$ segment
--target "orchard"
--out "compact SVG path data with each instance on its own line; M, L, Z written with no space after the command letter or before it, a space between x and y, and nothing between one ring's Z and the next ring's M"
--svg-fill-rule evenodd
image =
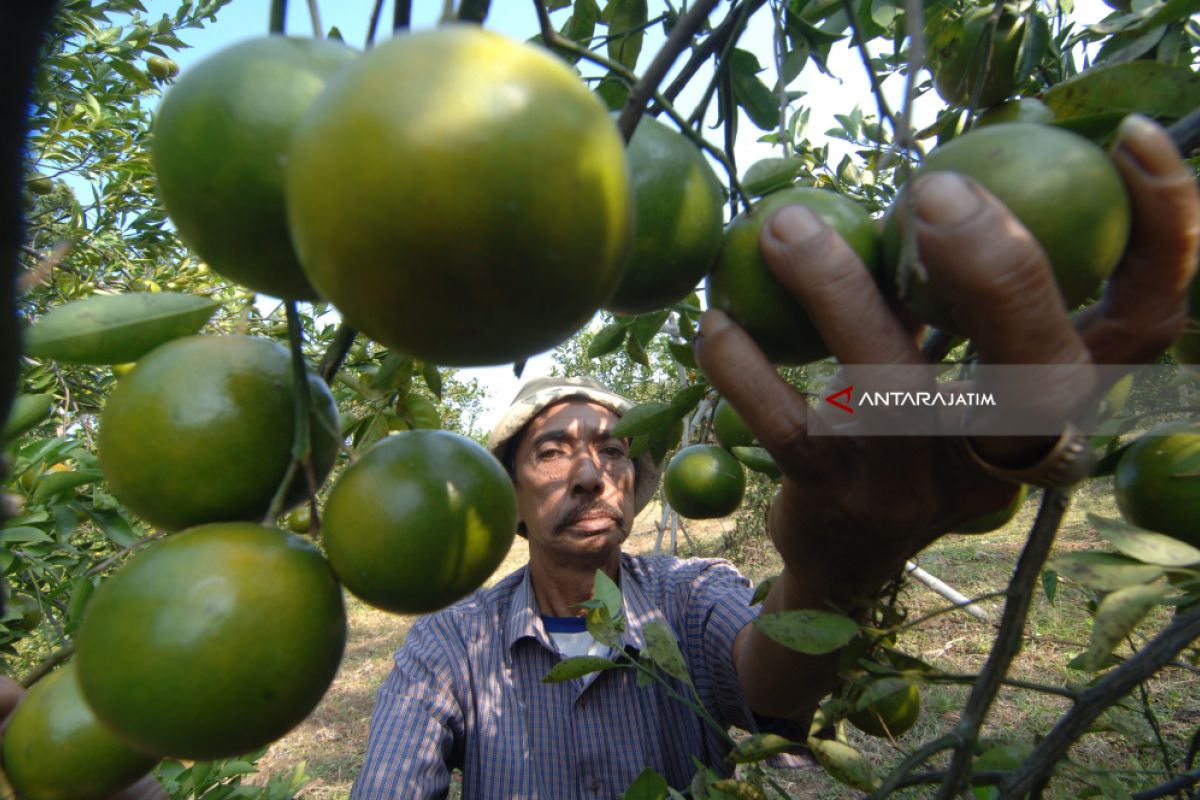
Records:
M720 308L742 326L790 384L817 402L836 361L820 332L829 316L796 300L769 270L759 249L760 230L780 207L803 205L839 233L931 363L968 378L979 354L915 246L911 182L942 170L969 175L1007 206L1045 252L1066 310L1101 301L1137 223L1110 150L1123 120L1136 113L1164 125L1192 170L1200 168L1200 28L1195 1L1135 0L1087 15L1070 0L689 0L528 0L523 18L486 0L346 4L309 2L310 31L285 0L273 0L256 29L234 26L229 0L162 2L68 0L7 5L0 13L9 41L0 160L0 525L0 671L26 689L1 741L4 797L101 799L151 775L172 798L307 796L303 767L249 781L264 753L310 715L330 689L347 649L347 610L365 603L398 615L436 612L492 581L513 544L518 512L510 476L483 446L484 386L463 369L505 364L517 374L549 350L560 373L596 376L636 402L613 431L664 469L655 548L694 521L732 517L721 555L777 564L763 521L771 494L795 466L776 459L699 369L693 347L703 309ZM822 704L806 741L712 730L732 743L735 779L699 766L689 786L671 787L649 767L622 798L809 797L765 763L773 754L805 747L823 771L823 796L1192 797L1200 784L1200 378L1200 278L1195 281L1188 330L1152 366L1098 398L1091 473L1072 489L1016 486L1006 509L961 523L950 538L1001 564L1007 585L993 596L916 609L911 578L898 574L856 619L828 611L767 613L754 624L772 640L805 654L837 653L839 686ZM989 598L1003 605L975 671L957 673L911 641ZM1056 652L1067 679L1017 677L1039 602L1073 619L1083 633ZM670 640L616 663L648 681L690 681ZM598 581L587 624L598 642L619 631L620 593ZM1000 692L1021 692L1041 712L1034 730L996 720ZM1087 544L1054 545L1072 496L1088 519ZM1088 757L1084 744L1111 735L1137 768ZM228 44L189 61L187 40L196 31L227 33ZM566 659L545 680L571 680L601 668L585 660ZM865 80L863 94L823 89L852 72ZM932 700L949 684L964 689L955 707ZM436 25L413 25L420 12L442 13ZM1002 530L1019 544L987 551ZM820 132L811 120L832 111L832 129Z

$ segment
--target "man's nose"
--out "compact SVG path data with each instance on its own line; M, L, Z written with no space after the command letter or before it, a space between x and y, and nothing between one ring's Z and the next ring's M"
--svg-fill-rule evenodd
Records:
M571 490L573 494L600 494L603 490L603 474L592 453L586 450L576 457L571 480Z

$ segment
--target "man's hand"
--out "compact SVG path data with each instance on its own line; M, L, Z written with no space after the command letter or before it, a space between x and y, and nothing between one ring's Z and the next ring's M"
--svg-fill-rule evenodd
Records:
M109 796L106 800L169 800L169 796L153 776L149 774L120 792ZM0 732L5 729L11 716L23 696L25 691L19 684L7 677L0 675Z
M946 292L963 333L972 340L983 364L1139 364L1160 354L1181 332L1187 316L1187 290L1196 267L1200 224L1200 199L1195 182L1164 130L1142 117L1132 117L1122 125L1113 159L1126 183L1134 214L1131 243L1101 302L1072 318L1065 311L1042 249L1008 210L974 181L946 172L924 177L914 185L918 247L924 264ZM809 428L822 423L802 396L782 379L744 331L718 310L705 314L696 348L701 368L773 456L785 475L769 516L770 534L785 563L784 575L763 610L849 604L899 572L906 559L965 520L1007 505L1018 486L989 476L970 460L961 437L808 436ZM778 280L800 300L842 364L924 364L910 327L893 312L865 268L845 243L805 208L782 208L763 228L759 247ZM1006 439L990 437L970 442L977 453L990 462L1015 468L1036 463L1054 441L1033 437ZM1029 413L1067 422L1092 387L1061 379L1029 399ZM743 686L754 690L752 674L777 672L781 648L748 628L735 651ZM750 699L760 713L780 713L780 708L765 709ZM794 696L799 707L817 700ZM830 660L817 661L832 677Z

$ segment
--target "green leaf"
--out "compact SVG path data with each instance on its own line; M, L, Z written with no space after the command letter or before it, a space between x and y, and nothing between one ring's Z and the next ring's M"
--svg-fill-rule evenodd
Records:
M0 542L8 544L36 544L53 542L53 538L40 529L32 527L18 526L0 530Z
M778 481L782 476L781 471L768 451L761 447L738 446L732 448L731 452L737 460L754 471L764 474Z
M780 118L779 99L757 76L762 69L753 53L735 47L731 54L728 66L735 100L745 111L753 123L762 130L771 131L778 127Z
M668 309L636 317L633 327L635 336L643 347L647 347L669 317L671 313Z
M594 584L593 597L601 602L603 606L608 612L611 618L616 619L621 616L623 609L623 600L618 585L601 570L597 569Z
M813 609L800 609L760 615L754 623L759 630L775 641L795 651L812 655L819 655L833 652L844 646L858 633L859 627L852 619L839 614Z
M765 599L781 575L777 574L768 577L763 580L755 587L753 595L750 601L750 605L756 605L762 603Z
M97 525L101 527L106 536L120 547L131 547L142 539L144 534L136 529L116 510L91 507L86 509L87 513Z
M624 106L630 95L630 88L622 78L613 73L609 73L600 82L594 91L602 99L609 110L618 111Z
M1048 23L1042 15L1032 10L1025 14L1025 24L1015 72L1015 84L1019 87L1029 80L1046 55L1051 38L1051 31Z
M631 437L648 434L665 427L681 419L673 408L666 404L655 402L650 402L637 405L624 414L613 429L613 436L620 438L625 437Z
M217 779L219 780L253 773L257 771L254 765L248 761L235 759L223 763L220 768L217 774Z
M787 751L800 744L775 734L769 733L758 733L738 742L726 758L736 764L753 763Z
M668 342L668 349L677 362L687 369L698 369L698 364L695 359L694 351L691 345L686 343Z
M879 780L872 766L856 749L845 743L835 740L810 737L808 743L813 755L830 776L839 782L863 792L874 792L879 786Z
M440 371L436 365L428 362L423 362L421 368L421 374L426 385L439 401L442 400L442 392L443 386Z
M71 363L94 364L121 364L135 361L154 348L172 339L195 334L221 305L216 301L185 294L163 292L116 295L95 295L54 308L24 332L23 351L25 355Z
M658 429L646 435L647 448L657 465L661 465L667 454L676 448L682 439L684 428L682 420L676 420L675 423Z
M650 365L648 356L642 345L635 336L627 338L625 345L626 353L632 361L641 365L649 369Z
M610 38L607 49L609 58L622 64L630 70L635 70L641 50L644 36L642 28L648 20L647 0L610 0L602 14L607 21Z
M677 418L681 419L694 411L708 390L707 382L697 382L681 390L675 394L670 403L670 408L677 414Z
M623 626L622 621L612 616L605 606L592 607L588 612L586 618L587 630L595 640L615 650L620 649L619 637Z
M67 615L68 628L73 631L78 625L95 589L95 585L90 577L82 576L77 578L72 582L68 598Z
M1059 122L1102 115L1123 115L1134 112L1164 120L1179 119L1200 104L1200 76L1185 67L1169 65L1147 60L1094 68L1049 89L1043 98Z
M1057 573L1094 590L1105 592L1114 591L1133 585L1147 583L1163 574L1163 570L1156 566L1144 564L1124 556L1103 552L1085 551L1065 554L1052 559L1050 565Z
M1043 590L1048 602L1054 606L1058 584L1058 575L1056 571L1052 569L1046 569L1041 572L1040 578Z
M576 0L571 15L567 20L560 31L561 35L586 46L594 35L596 25L600 17L600 10L595 0ZM560 55L571 64L576 64L580 56L565 50L561 50Z
M628 323L616 323L606 326L597 333L588 346L587 355L589 359L605 356L619 349L624 342L628 328Z
M373 376L369 384L370 389L380 391L400 390L406 393L413 372L414 362L412 358L395 353L389 353L383 360L378 369Z
M609 659L593 656L579 656L565 659L557 663L542 679L542 683L558 683L577 679L585 675L622 666Z
M797 158L765 158L748 167L741 181L742 187L751 196L762 196L774 191L790 186L805 169L805 162Z
M1172 537L1134 527L1121 520L1109 519L1089 513L1088 520L1106 540L1112 543L1115 548L1123 554L1144 563L1167 567L1185 567L1200 563L1200 549Z
M1134 585L1112 592L1102 600L1096 612L1088 648L1080 662L1080 668L1088 671L1099 669L1120 643L1154 607L1170 593L1170 587L1155 585Z
M656 621L645 624L642 630L647 645L646 654L652 662L670 676L691 684L691 678L674 634L664 623Z
M630 785L621 796L621 800L667 800L669 787L665 779L659 775L651 768L647 767Z
M0 437L0 444L6 444L32 429L49 417L53 410L54 397L50 394L35 394L33 395L20 395L14 398Z
M37 503L43 503L57 495L74 489L81 486L103 480L104 476L101 472L90 470L49 472L39 479L31 499Z

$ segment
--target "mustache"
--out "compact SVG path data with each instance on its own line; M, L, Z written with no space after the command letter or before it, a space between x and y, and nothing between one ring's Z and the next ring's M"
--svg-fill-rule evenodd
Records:
M595 515L598 511L610 517L616 522L617 526L623 529L625 525L624 516L618 508L602 500L597 499L574 508L567 512L555 523L554 530L558 532L574 524L587 516Z

